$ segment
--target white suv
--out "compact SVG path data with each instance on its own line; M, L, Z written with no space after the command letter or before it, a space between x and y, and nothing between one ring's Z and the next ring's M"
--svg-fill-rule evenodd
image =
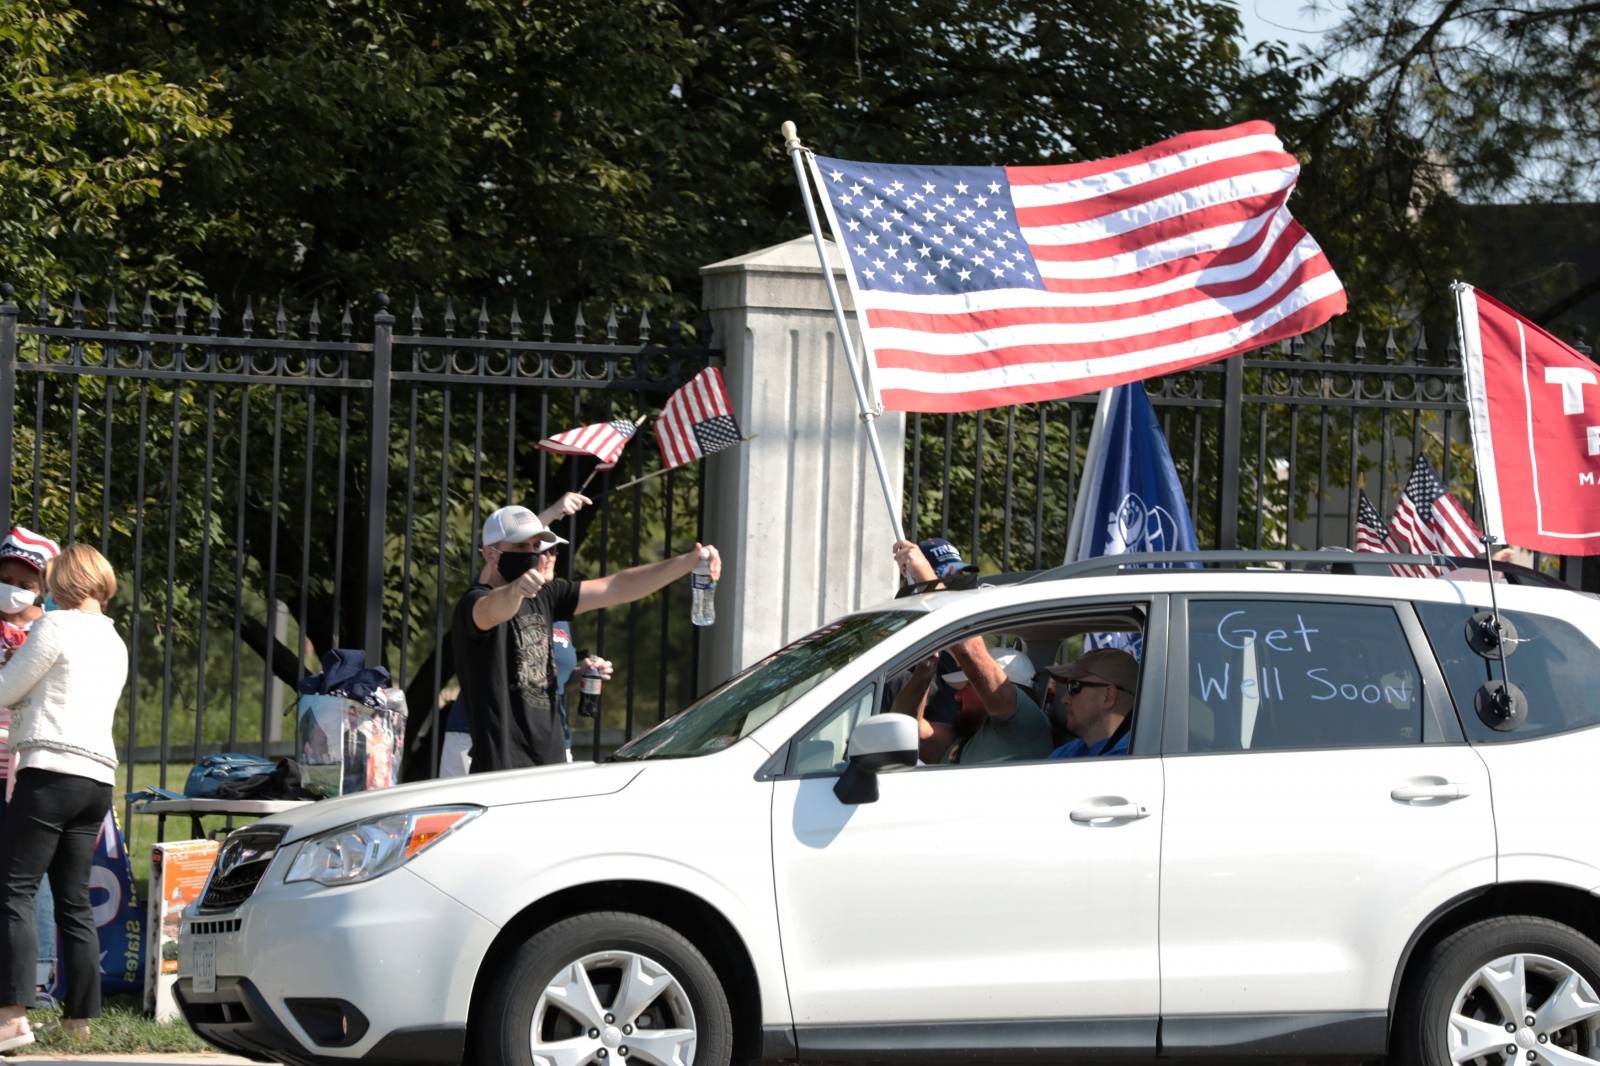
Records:
M1382 575L1390 558L1327 553L1271 557L1310 569L1237 569L1242 552L1185 571L1128 568L1129 557L892 600L802 637L619 751L613 760L418 784L308 806L231 836L182 937L178 995L193 1029L222 1049L293 1063L717 1064L753 1060L1246 1057L1269 1060L1392 1055L1408 1063L1600 1063L1600 844L1594 821L1600 746L1600 600L1562 588L1500 583L1503 661L1480 612L1491 602L1481 571L1425 580ZM1140 645L1141 678L1127 756L916 766L916 722L884 711L889 681L936 650L973 633L1021 647L1039 668L1108 638ZM1515 699L1495 696L1508 671Z

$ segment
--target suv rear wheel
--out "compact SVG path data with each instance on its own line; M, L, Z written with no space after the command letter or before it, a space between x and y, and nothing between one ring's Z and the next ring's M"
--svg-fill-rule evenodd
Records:
M1511 1063L1578 1064L1600 1062L1600 946L1574 928L1546 919L1520 916L1490 919L1470 925L1438 943L1429 955L1397 1024L1395 1045L1401 1061L1412 1065L1461 1064L1504 1066Z
M594 912L559 921L527 940L496 980L477 1045L494 1053L487 1060L524 1066L725 1066L731 1058L732 1018L724 989L706 958L688 939L662 923L629 912Z

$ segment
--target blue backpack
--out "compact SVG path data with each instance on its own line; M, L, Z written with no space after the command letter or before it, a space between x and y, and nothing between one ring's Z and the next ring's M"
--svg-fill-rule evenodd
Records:
M224 782L271 774L277 766L277 759L241 753L220 753L205 756L192 768L184 787L184 794L190 798L217 798L219 786Z

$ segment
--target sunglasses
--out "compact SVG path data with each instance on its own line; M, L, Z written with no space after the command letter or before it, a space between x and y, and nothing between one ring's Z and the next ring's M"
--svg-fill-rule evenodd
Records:
M1109 683L1084 681L1077 678L1064 682L1064 688L1068 695L1076 695L1087 688L1115 688L1119 686Z

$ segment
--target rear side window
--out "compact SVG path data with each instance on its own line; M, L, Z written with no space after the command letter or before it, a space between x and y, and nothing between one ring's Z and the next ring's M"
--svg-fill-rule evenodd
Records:
M1421 743L1423 736L1423 703L1419 673L1398 617L1388 606L1304 601L1195 600L1189 603L1187 685L1190 753L1387 746Z
M1415 606L1444 673L1462 725L1472 742L1493 743L1561 733L1600 724L1600 650L1574 626L1557 618L1520 612L1503 612L1516 629L1520 642L1507 660L1511 681L1527 695L1528 718L1520 727L1507 731L1495 730L1481 720L1475 710L1475 693L1491 676L1491 662L1474 653L1466 642L1465 624L1479 608L1461 605L1417 602ZM1500 665L1494 662L1492 677L1501 677Z

